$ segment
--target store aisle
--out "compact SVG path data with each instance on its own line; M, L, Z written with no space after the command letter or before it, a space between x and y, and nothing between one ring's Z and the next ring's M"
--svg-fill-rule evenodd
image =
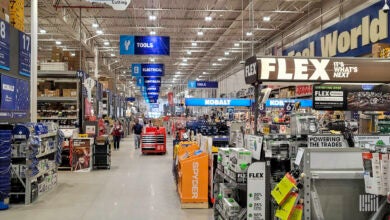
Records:
M133 138L126 138L121 143L121 150L113 152L111 170L99 170L86 173L76 173L65 171L59 172L59 184L51 191L37 200L34 204L27 206L22 205L12 206L8 211L0 211L0 220L70 220L74 219L81 220L146 220L150 219L167 220L204 220L212 219L212 209L181 209L179 201L171 171L172 161L172 140L168 140L168 155L141 155L140 150L133 150Z

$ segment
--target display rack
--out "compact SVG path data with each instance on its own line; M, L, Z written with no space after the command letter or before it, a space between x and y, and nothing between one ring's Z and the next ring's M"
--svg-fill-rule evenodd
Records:
M111 150L108 138L106 135L106 137L102 136L97 138L96 139L93 149L93 168L96 169L101 168L110 169L111 163Z
M38 95L37 99L38 103L38 115L37 120L40 122L54 122L59 124L60 128L80 128L81 121L81 110L82 106L80 102L81 82L79 78L76 78L76 72L72 71L38 71Z
M24 201L25 204L29 204L35 201L40 196L41 196L54 187L57 183L57 165L55 160L58 149L57 147L58 143L58 135L56 131L48 134L37 135L33 135L33 138L39 139L40 146L33 147L31 136L28 140L25 136L14 135L14 139L12 161L12 166L11 170L12 174L11 202L18 202ZM39 172L33 171L32 168L33 164L38 165ZM38 149L39 153L33 152Z

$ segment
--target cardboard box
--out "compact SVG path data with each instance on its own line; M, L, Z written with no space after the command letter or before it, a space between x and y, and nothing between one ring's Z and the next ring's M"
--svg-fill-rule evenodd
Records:
M63 89L62 92L62 96L65 97L77 97L77 90L75 89Z
M59 89L53 90L51 90L45 89L45 96L50 97L58 97L60 96L59 92L60 93Z
M218 162L222 164L222 166L227 166L229 162L229 158L230 150L229 148L219 148L218 151Z
M9 0L0 0L0 19L5 20L3 21L9 22L10 19L9 14Z
M378 58L380 57L380 53L382 49L387 48L389 48L390 46L390 44L384 43L374 43L376 44L372 44L372 55L374 58Z
M235 216L239 213L241 208L237 202L232 198L223 198L223 210L225 210L225 214L227 217L231 217Z
M234 193L234 187L226 183L219 183L219 193L222 197L223 198L229 198L233 197Z
M9 8L10 20L10 24L20 31L24 32L24 18L25 20L24 13L24 0L9 0ZM3 1L5 0L1 0Z
M104 90L113 90L114 88L113 81L111 80L107 80L105 81L100 81L100 82L102 85Z
M231 170L237 173L246 173L247 169L251 163L252 161L252 155L251 151L248 150L243 148L231 148L231 151L229 157L230 164L229 165Z

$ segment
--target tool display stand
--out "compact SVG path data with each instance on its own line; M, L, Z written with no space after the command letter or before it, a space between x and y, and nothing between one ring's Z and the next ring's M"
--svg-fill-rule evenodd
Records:
M181 208L209 208L208 197L208 154L204 152L200 151L201 152L196 151L193 155L188 155L188 154L183 157L179 158L178 169L178 190L181 202Z
M166 133L165 128L161 127L160 128L154 127L147 127L145 132L141 134L141 146L142 154L153 153L167 154L166 153Z
M93 149L93 169L97 169L101 168L110 169L111 163L111 152L108 137L97 137Z

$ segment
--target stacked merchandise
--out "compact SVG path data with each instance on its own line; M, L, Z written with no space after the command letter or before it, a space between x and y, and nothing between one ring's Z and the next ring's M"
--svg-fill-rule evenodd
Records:
M11 163L11 131L9 130L0 130L0 210L7 209L8 209L11 178L11 169L10 171Z
M186 127L187 130L193 131L195 135L198 133L200 133L205 136L225 135L229 135L229 130L227 125L226 122L209 122L204 120L200 120L194 121L195 120L187 122Z

